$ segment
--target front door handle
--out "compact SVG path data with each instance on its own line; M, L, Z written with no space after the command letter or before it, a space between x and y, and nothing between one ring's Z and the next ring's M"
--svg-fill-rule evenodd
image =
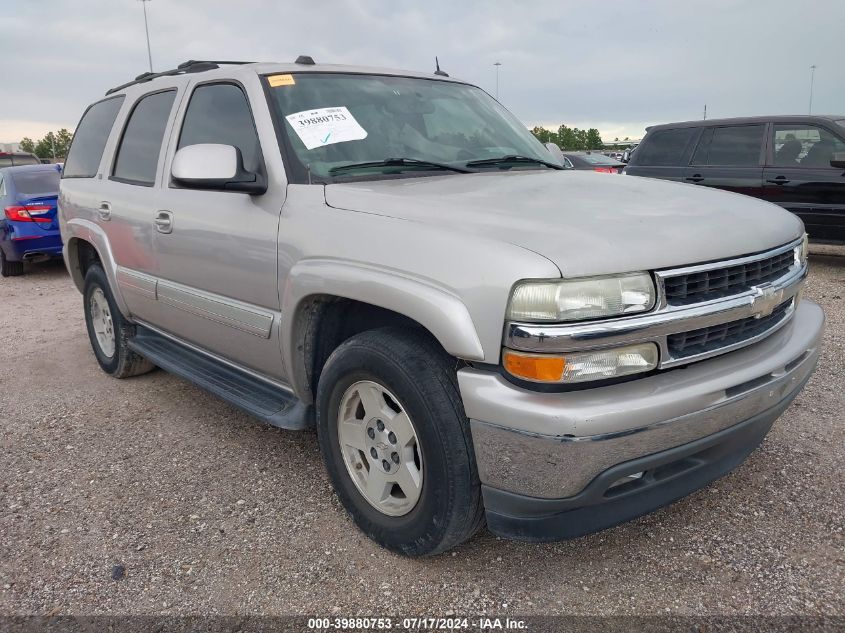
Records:
M157 212L154 223L158 232L168 234L172 232L173 228L173 215L171 211L162 210Z
M767 179L765 182L773 184L782 185L786 184L791 181L782 175L772 179Z
M700 182L704 180L704 177L699 174L694 174L693 176L687 177L686 178L687 181L690 181L695 183Z
M103 200L100 205L97 211L98 215L101 220L106 221L110 220L111 214L111 206L109 202Z

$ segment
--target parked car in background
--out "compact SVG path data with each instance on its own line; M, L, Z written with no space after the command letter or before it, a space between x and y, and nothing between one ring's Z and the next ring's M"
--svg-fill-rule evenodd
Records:
M0 273L3 277L16 276L23 273L25 261L37 262L62 255L62 245L57 217L57 198L59 189L60 169L55 165L38 165L0 168L0 204L4 212L0 220Z
M566 151L561 150L558 145L551 143L544 143L545 146L553 157L566 169L587 170L606 173L618 173L625 165L613 158L605 154L596 152Z
M824 318L821 307L801 296L808 265L803 226L794 216L759 200L648 179L608 178L588 171L564 170L524 125L479 87L446 76L342 65L320 65L305 56L289 64L231 64L196 61L113 88L85 112L77 128L61 180L60 214L65 260L82 302L92 352L105 373L123 379L160 367L190 380L269 424L293 430L315 426L325 465L339 499L363 533L393 551L415 556L439 553L472 536L485 523L498 536L538 542L577 537L653 511L725 475L751 453L809 378L819 357ZM146 383L150 403L158 398L159 385Z
M705 185L752 196L772 202L796 214L804 223L811 240L822 242L845 243L845 116L768 116L673 123L651 127L625 170L627 174Z
M624 151L621 159L625 164L629 163L631 157L636 149L640 144L636 144L628 148Z
M599 153L585 152L572 152L564 151L562 154L565 167L581 170L590 170L605 173L619 173L625 164L616 158Z
M37 165L42 163L41 159L36 156L35 154L23 152L0 152L0 168L13 166L32 165Z

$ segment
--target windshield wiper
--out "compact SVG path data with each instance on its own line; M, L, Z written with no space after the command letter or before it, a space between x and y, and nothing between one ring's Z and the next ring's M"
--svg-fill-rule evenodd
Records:
M493 166L512 163L525 163L538 164L560 170L564 167L550 161L546 161L542 159L519 155L507 155L500 157L468 161L465 165L468 167Z
M388 158L380 161L374 161L355 163L333 167L329 171L329 175L336 175L348 171L365 168L384 167L400 167L404 166L430 168L451 171L461 173L473 173L473 170L463 167L442 163L425 160L410 158Z

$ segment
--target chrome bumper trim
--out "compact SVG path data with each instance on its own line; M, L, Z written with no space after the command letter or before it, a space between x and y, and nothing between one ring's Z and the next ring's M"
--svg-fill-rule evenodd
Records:
M566 393L537 393L511 385L495 374L465 368L458 375L464 407L470 419L481 483L499 489L539 498L562 498L578 494L595 476L618 464L690 442L730 427L795 397L817 365L824 324L824 313L815 303L802 301L789 325L754 347L726 357L712 359L679 372L669 372L631 382Z
M791 319L795 306L794 297L799 294L808 272L807 266L800 267L796 265L778 279L755 286L744 292L724 298L685 306L669 306L661 299L661 308L648 314L598 322L575 324L549 324L507 323L503 345L514 350L545 353L576 351L651 341L658 344L661 354L660 368L667 368L719 355L754 343L770 335ZM791 299L793 303L783 317L765 332L734 344L698 354L673 357L666 342L669 335L723 324L747 318L765 316L775 307ZM677 274L678 268L657 275L671 276ZM769 257L794 245L763 254ZM718 267L730 265L732 261L718 262Z

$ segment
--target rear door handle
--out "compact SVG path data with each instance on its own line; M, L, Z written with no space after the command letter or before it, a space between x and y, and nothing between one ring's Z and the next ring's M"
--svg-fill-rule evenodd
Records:
M103 200L100 205L97 211L98 215L101 220L106 221L110 220L111 214L111 206L109 202Z
M766 182L769 183L781 185L786 184L790 182L790 180L786 178L787 177L781 175L773 179L767 179Z
M700 182L704 180L704 177L699 174L694 174L693 176L687 177L686 178L687 181L696 182L694 183Z
M173 228L173 216L172 212L165 210L158 211L154 220L154 223L158 232L168 234L172 232Z

